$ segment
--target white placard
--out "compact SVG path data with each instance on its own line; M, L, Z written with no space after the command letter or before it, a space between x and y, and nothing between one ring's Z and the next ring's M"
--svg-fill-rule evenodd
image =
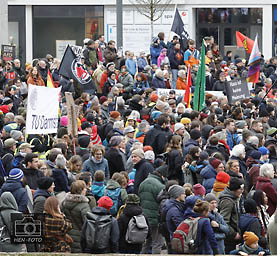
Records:
M29 85L28 92L27 106L26 129L26 134L40 134L57 133L58 125L59 100L60 88L50 88L41 86Z
M67 45L76 45L76 40L56 40L56 58L61 60L63 56L66 49Z
M205 94L212 94L213 96L220 97L225 97L225 96L222 91L205 91Z
M158 87L157 92L158 97L165 96L169 96L169 92L172 90L174 90L176 94L177 97L182 96L184 96L185 92L185 90L169 89L163 89L159 88Z

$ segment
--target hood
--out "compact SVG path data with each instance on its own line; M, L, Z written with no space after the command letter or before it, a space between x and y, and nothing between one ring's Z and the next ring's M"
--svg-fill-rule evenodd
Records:
M92 214L101 215L109 215L109 211L106 209L105 208L96 206L97 207L95 207L92 209ZM89 220L91 216L90 215L91 213L89 213L88 212L87 217Z
M195 203L198 199L203 200L200 196L190 195L192 196L189 196L186 198L185 205L187 209L190 208L192 209L193 208Z
M184 213L186 208L185 204L184 202L180 202L175 199L171 199L173 198L166 200L164 206L164 208L162 209L168 210L173 207L176 207L179 211Z
M187 208L185 211L184 215L184 219L186 219L190 217L196 218L200 216L199 214L194 212L191 208Z
M63 203L65 208L72 209L76 207L76 205L80 204L81 203L88 203L89 201L89 200L86 196L77 194L74 194L68 193L65 198L64 203Z
M167 191L164 189L158 194L157 199L160 203L163 199L164 200L171 198L170 197L168 191Z
M202 137L206 139L207 140L209 138L210 132L213 128L213 126L209 125L204 125L202 129Z
M51 168L55 168L55 163L51 162L50 160L46 160L46 162Z
M186 147L190 145L199 146L199 143L196 141L192 139L190 139L185 143L184 147Z
M139 215L143 213L143 211L141 207L141 206L134 204L127 204L123 211L124 214L130 217Z
M9 209L10 210L14 210L18 211L18 206L14 197L12 194L13 193L8 192L4 192L1 196L0 201L0 210L5 210Z
M105 185L104 187L104 182L93 182L92 187L91 185L91 190L94 196L95 195L99 197L103 196L104 195L104 191L106 187Z
M1 191L2 193L7 191L12 192L19 189L23 187L21 182L19 181L8 179L7 180L3 185L1 189Z
M219 199L226 198L228 197L229 198L233 200L237 200L238 199L227 186L224 191L219 194Z
M217 173L213 167L209 164L207 166L202 169L200 173L205 179L216 178Z
M39 196L42 196L47 198L51 196L51 194L46 190L41 189L37 189L34 193L34 199Z
M118 182L114 181L115 180L110 179L107 184L106 189L108 189L112 190L117 188L121 188Z
M242 214L240 217L239 222L239 226L242 232L243 234L244 232L249 230L250 226L253 222L259 221L257 217L254 216L247 213L246 214Z

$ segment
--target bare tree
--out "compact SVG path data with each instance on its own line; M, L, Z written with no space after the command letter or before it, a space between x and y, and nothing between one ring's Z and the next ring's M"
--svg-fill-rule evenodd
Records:
M173 0L129 0L129 1L136 9L140 14L146 17L150 20L151 24L151 38L153 38L153 32L154 34L153 26L154 22L160 19L166 9L172 1Z

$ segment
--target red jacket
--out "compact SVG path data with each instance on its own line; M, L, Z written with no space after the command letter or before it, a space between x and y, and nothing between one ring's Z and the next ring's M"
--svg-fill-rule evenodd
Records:
M270 179L263 177L259 177L257 181L256 188L256 190L261 190L265 192L267 197L268 197L268 207L269 205L267 212L268 212L270 216L275 212L277 203L277 193L272 184Z

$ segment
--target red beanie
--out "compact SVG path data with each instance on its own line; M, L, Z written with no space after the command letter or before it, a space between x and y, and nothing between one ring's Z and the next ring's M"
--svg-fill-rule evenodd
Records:
M102 196L98 201L98 206L101 207L102 207L108 210L108 211L112 208L113 204L113 202L111 198L107 196Z
M114 119L118 118L120 115L121 114L117 111L111 111L110 113L110 117Z
M194 195L198 196L196 195L198 195L202 197L205 196L206 192L206 189L200 184L195 184L193 187L193 191Z
M146 152L150 150L153 151L153 150L152 146L146 145L148 146L144 146L143 149L143 151Z
M211 158L210 160L210 164L215 170L222 162L222 161L216 158Z
M229 180L230 180L230 176L226 173L222 171L218 173L216 177L216 180L223 183L228 184Z
M150 101L153 102L157 102L158 98L157 94L152 94L150 97Z

